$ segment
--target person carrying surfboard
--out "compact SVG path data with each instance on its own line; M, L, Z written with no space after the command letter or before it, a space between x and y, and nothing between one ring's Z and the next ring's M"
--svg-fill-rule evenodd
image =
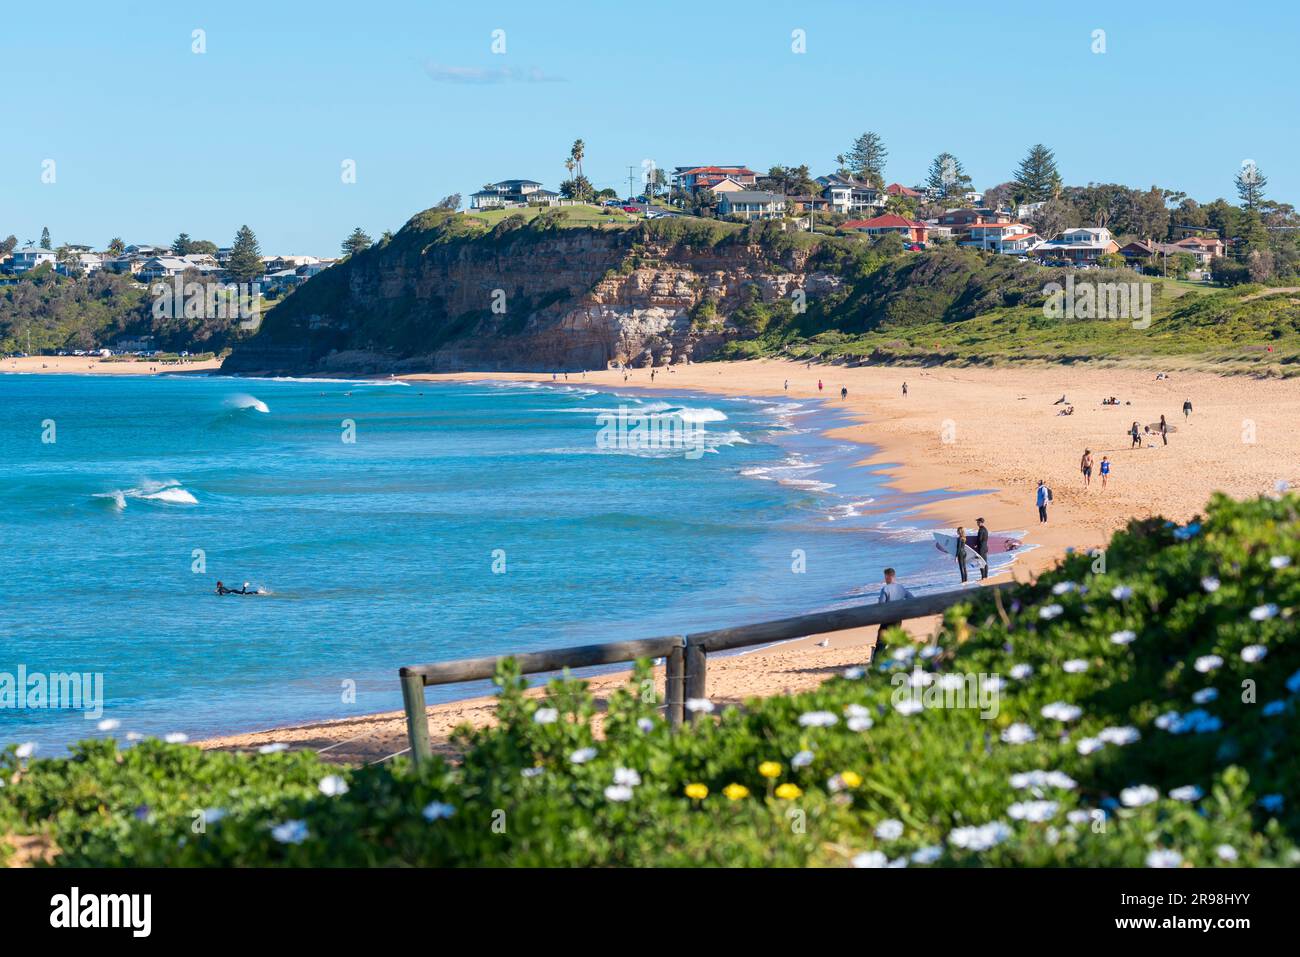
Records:
M975 549L976 553L983 559L983 563L980 568L980 573L981 580L987 579L988 575L988 562L987 564L989 534L983 516L977 519L977 543Z
M956 560L959 570L960 578L963 583L968 582L968 574L966 562L966 552L968 548L966 542L965 529L961 526L956 527Z

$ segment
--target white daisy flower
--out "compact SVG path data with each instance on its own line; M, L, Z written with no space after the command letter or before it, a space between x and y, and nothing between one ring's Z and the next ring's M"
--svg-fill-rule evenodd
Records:
M309 836L305 821L299 820L291 820L271 828L272 835L277 842L284 844L300 844Z
M687 710L693 713L699 713L710 714L714 712L715 707L712 701L707 698L691 698L684 703Z
M844 678L851 680L858 680L864 677L867 671L862 667L856 666L848 669L843 673Z
M1035 822L1044 822L1054 817L1058 809L1058 803L1050 800L1037 800L1014 803L1008 809L1008 815L1014 819Z
M1126 645L1132 643L1137 637L1135 632L1131 630L1114 631L1110 636L1111 643L1118 645Z
M890 656L897 661L910 661L915 657L917 650L914 646L908 645L897 647Z
M595 758L597 754L597 749L593 747L586 747L573 751L569 757L570 762L574 764L583 764Z
M912 671L909 677L909 686L913 688L926 687L934 682L935 676L931 673L919 670Z
M1270 603L1253 608L1250 612L1249 615L1252 620L1259 621L1270 619L1276 616L1279 610L1277 605L1273 603Z
M1121 803L1128 807L1140 807L1155 802L1159 797L1159 793L1155 788L1148 785L1139 785L1121 790L1120 795Z
M981 826L969 826L954 829L948 836L948 840L955 846L970 850L979 851L986 850L1006 840L1011 834L1009 827L1001 822L992 822Z
M883 852L877 851L868 851L858 854L852 858L852 865L856 868L884 868L888 866L888 858Z
M1076 744L1076 750L1078 754L1085 756L1103 748L1105 743L1099 738L1093 737L1080 739Z
M1031 676L1034 670L1032 666L1026 663L1020 663L1015 665L1010 669L1009 673L1012 678L1018 680L1024 680Z
M1232 862L1237 860L1239 855L1237 851L1233 846L1226 844L1221 844L1216 847L1216 854L1220 860L1227 862Z
M873 727L873 719L868 715L856 715L848 719L847 726L851 731L858 732L867 731Z
M619 767L615 769L613 779L616 784L631 787L639 786L642 782L641 776L636 770L623 767Z
M654 727L654 721L647 717L638 718L637 725L638 729L644 733L651 731Z
M1124 601L1131 597L1133 593L1131 587L1121 585L1111 589L1111 595L1115 600Z
M912 698L905 698L894 704L895 710L900 714L907 716L913 715L923 710L923 706L921 702Z
M421 814L426 820L431 822L452 817L456 813L456 808L449 804L437 801L434 801L425 806Z
M1201 578L1201 587L1208 593L1214 593L1220 588L1221 582L1217 577L1209 576Z
M1097 736L1104 743L1120 746L1128 745L1140 740L1141 735L1137 728L1130 726L1113 726L1102 729Z
M1062 722L1074 721L1082 715L1082 709L1078 706L1063 701L1059 701L1043 706L1040 712L1043 717L1052 718Z
M1195 785L1187 785L1172 789L1169 793L1169 797L1176 800L1186 802L1194 802L1200 800L1204 795L1203 789Z
M540 725L545 725L557 722L559 715L558 709L551 707L544 707L536 710L533 715L533 722Z
M327 796L340 796L348 792L349 787L345 780L339 775L329 775L320 780L318 787L321 793Z
M1201 673L1207 673L1216 669L1223 665L1223 660L1221 656L1211 654L1197 657L1194 663L1195 670Z
M1274 569L1280 569L1285 568L1291 565L1291 557L1284 555L1277 555L1270 558L1270 567Z
M791 760L791 764L792 768L801 768L810 765L814 760L815 756L813 752L809 750L800 750Z
M828 727L837 724L839 719L836 715L828 711L816 711L802 714L798 720L799 725L803 727Z
M604 791L604 795L606 799L612 802L626 802L632 799L634 792L631 786L620 784L616 784L605 787Z
M1268 655L1268 650L1264 645L1255 644L1243 648L1240 653L1242 659L1248 663L1255 663L1264 659Z
M876 837L882 840L889 841L896 840L900 838L904 832L904 826L902 822L896 819L885 819L878 824L874 832Z
M1182 856L1175 850L1153 850L1146 856L1146 866L1152 868L1179 868L1182 863Z
M936 645L928 645L921 649L919 654L922 659L928 660L937 656L941 652L941 648Z
M1082 659L1072 659L1065 661L1062 665L1062 671L1073 674L1086 672L1089 667L1089 661Z
M942 848L937 845L930 845L917 849L911 856L912 863L923 864L931 864L938 860L942 857Z
M521 776L527 779L537 777L543 774L545 769L537 766L521 769Z
M1039 618L1046 620L1051 620L1061 615L1064 610L1062 605L1058 604L1050 604L1039 609Z
M34 755L38 748L37 742L28 741L18 744L16 748L16 756L20 759L26 759Z
M1000 737L1003 742L1011 744L1024 744L1036 740L1036 734L1029 725L1022 723L1014 723L1003 730Z
M1065 581L1055 584L1052 588L1052 593L1058 596L1077 590L1077 584L1071 581Z
M1067 819L1071 824L1080 825L1087 824L1092 818L1092 814L1088 810L1082 809L1072 809L1066 815Z

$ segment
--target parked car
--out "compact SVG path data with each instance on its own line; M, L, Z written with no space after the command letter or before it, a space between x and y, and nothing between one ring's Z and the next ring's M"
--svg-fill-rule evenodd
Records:
M625 205L621 207L624 212L635 214L641 211L638 207L631 205Z

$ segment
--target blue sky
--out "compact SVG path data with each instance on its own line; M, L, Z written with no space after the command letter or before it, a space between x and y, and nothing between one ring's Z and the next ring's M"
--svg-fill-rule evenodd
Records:
M452 192L468 194L490 180L528 177L556 188L573 139L587 142L586 172L597 185L626 189L628 165L742 162L762 171L775 163L807 164L821 174L863 129L880 132L890 151L886 178L914 185L939 151L952 151L981 188L1006 180L1031 143L1051 145L1068 184L1111 181L1179 188L1202 200L1233 196L1232 176L1250 158L1269 176L1270 197L1300 204L1300 87L1294 76L1300 17L1293 2L1065 5L1044 0L991 4L881 0L751 0L737 8L684 2L508 2L229 0L162 4L130 1L114 3L8 4L0 20L0 80L10 95L0 121L0 234L35 240L47 225L55 242L169 242L179 231L227 245L242 222L254 227L265 253L332 255L354 225L376 236ZM207 53L191 52L194 29L206 30ZM342 162L356 161L356 183L342 183ZM1106 53L1092 53L1093 30L1105 30ZM806 31L806 53L791 52L795 29ZM492 53L493 30L505 30L505 54ZM42 183L42 163L53 159L56 182Z

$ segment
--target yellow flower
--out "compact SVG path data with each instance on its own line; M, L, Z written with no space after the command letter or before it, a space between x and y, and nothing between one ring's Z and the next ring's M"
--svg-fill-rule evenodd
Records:
M781 774L782 767L778 762L772 761L765 761L760 764L758 769L760 774L767 778L775 778Z
M707 786L700 783L694 783L686 786L685 791L686 796L693 799L700 800L704 799L709 794Z
M849 788L856 788L860 786L862 782L861 776L855 772L851 771L844 771L839 776L844 785Z
M730 801L737 801L749 796L749 790L744 786L733 782L723 789L724 794Z
M798 786L792 783L787 782L778 786L775 790L775 795L779 798L787 800L792 800L801 796L802 792Z

